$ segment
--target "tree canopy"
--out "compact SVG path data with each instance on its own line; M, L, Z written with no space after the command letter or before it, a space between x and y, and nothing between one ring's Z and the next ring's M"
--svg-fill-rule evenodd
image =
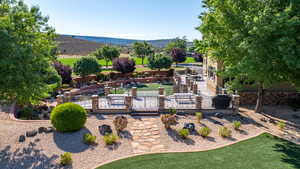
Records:
M171 51L171 55L173 62L175 62L177 64L185 61L186 59L186 54L185 50L184 50L180 48L173 48Z
M227 85L236 90L241 84L241 82L254 82L258 89L258 99L256 109L257 112L261 111L263 90L279 82L289 82L298 88L300 84L300 4L298 0L244 0L240 1L230 0L203 0L204 5L207 9L200 17L202 23L199 29L203 35L203 40L197 45L198 49L202 49L213 59L223 64L223 69L218 73L224 77L229 77L233 79Z
M101 72L101 65L97 62L96 58L89 56L87 57L83 57L78 60L74 63L73 69L75 74L79 75L84 78L86 76L91 74L95 74Z
M113 69L122 73L129 73L133 72L136 68L135 65L135 61L131 59L130 59L127 57L120 57L122 58L117 58L113 60Z
M97 59L104 59L106 63L106 67L108 67L109 60L110 61L111 61L116 58L120 56L120 52L118 48L117 47L105 45L106 46L100 47L102 48L97 49L93 55L96 56Z
M167 69L171 67L172 63L173 62L171 57L163 55L164 54L155 54L154 56L150 56L148 59L148 67L151 69L159 69L157 70L163 69Z
M170 54L172 50L172 49L177 48L179 48L185 51L186 53L187 47L187 39L185 37L181 38L178 38L178 36L175 40L168 43L165 49L166 53Z
M38 103L39 100L47 96L53 90L53 86L57 86L62 81L52 66L52 62L55 58L54 53L56 46L54 39L55 37L55 30L47 25L48 19L42 15L38 7L34 6L29 8L23 1L5 0L1 0L0 3L0 79L0 100L3 101L10 102L17 101L18 104Z
M154 53L153 47L148 43L146 42L135 42L133 45L133 50L135 55L138 57L142 58L142 64L144 64L144 59L145 57L153 55Z

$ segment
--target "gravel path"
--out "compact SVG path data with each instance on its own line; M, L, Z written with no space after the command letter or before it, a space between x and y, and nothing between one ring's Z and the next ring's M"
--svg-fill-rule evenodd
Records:
M112 121L115 116L90 115L86 124L86 128L74 133L60 133L56 132L47 134L43 133L31 138L26 138L25 142L19 144L18 140L19 136L30 130L37 129L42 126L47 127L51 126L50 122L46 121L38 122L20 122L8 120L7 113L0 113L0 169L53 169L64 168L58 164L60 155L65 152L71 152L73 157L73 165L65 168L84 169L91 169L96 166L113 160L134 155L137 153L164 152L199 151L213 149L224 146L246 139L256 136L270 129L258 123L248 113L243 113L244 117L238 116L226 116L222 119L211 117L207 117L202 120L201 124L197 123L195 117L191 116L179 116L177 125L172 126L172 130L166 130L161 122L159 117L141 117L141 119L135 118L128 116L129 123L127 128L128 130L123 133L118 145L113 147L106 147L99 133L98 126L103 124L107 124L113 126ZM203 126L209 126L212 130L211 136L205 139L193 133L188 140L182 140L176 135L175 131L183 127L185 122L191 122L196 124L196 130ZM219 126L226 126L232 129L231 122L237 119L241 120L243 124L240 131L233 131L233 136L229 139L224 139L217 135ZM89 146L82 143L82 137L85 132L89 132L97 136L98 145L93 146ZM135 143L143 144L144 143L149 144L150 148L143 151Z

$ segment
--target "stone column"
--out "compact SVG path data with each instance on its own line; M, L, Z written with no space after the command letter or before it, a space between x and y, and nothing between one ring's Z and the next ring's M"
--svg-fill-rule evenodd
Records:
M125 102L126 110L128 111L132 111L132 103L133 99L132 98L134 97L130 96L125 96Z
M198 85L196 83L192 85L193 87L192 88L193 94L198 94Z
M180 86L178 85L173 85L173 93L179 93L180 91Z
M235 113L239 113L240 101L240 95L232 95L232 104L233 112Z
M158 89L159 91L159 95L164 95L164 88L163 87L159 87Z
M96 112L97 109L98 111L99 107L99 96L97 95L92 95L91 100L92 98L92 108L93 112Z
M132 97L137 97L137 88L136 87L132 87L131 92Z
M180 76L176 76L177 84L180 85L181 83L181 77Z
M109 87L105 87L104 89L105 89L104 93L105 91L105 96L108 96L110 93L111 88Z
M71 93L69 92L65 92L64 95L64 102L71 102Z
M64 102L64 95L57 95L56 102L57 100L57 105L63 104Z
M183 84L181 85L182 93L188 93L188 88L187 84Z
M190 84L191 80L187 78L186 79L186 86L187 84L189 88Z
M165 96L163 95L159 95L158 99L160 100L158 100L159 104L158 107L159 105L159 111L164 111L165 109Z
M196 109L198 110L202 109L202 96L198 95L197 94L195 99L196 101Z

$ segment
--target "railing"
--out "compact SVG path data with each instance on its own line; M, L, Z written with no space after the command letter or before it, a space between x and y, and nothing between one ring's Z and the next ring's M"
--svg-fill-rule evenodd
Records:
M196 101L195 96L191 96L190 98L180 99L176 98L173 94L172 96L169 96L165 98L165 108L168 109L172 108L179 109L196 109Z

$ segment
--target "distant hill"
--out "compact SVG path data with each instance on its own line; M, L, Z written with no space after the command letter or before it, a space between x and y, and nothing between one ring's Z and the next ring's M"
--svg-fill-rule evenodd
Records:
M144 40L124 39L117 38L101 37L86 36L68 35L57 35L59 36L55 39L58 43L58 45L59 51L61 55L87 55L94 51L98 48L106 44L113 45L117 46L122 49L121 53L129 53L131 47L130 46L135 42L140 42ZM160 51L163 50L158 48L163 48L170 42L175 40L173 39L162 39L160 40L151 40L145 41L153 45L156 49L157 47L156 51ZM188 42L188 46L190 46L193 44L190 42Z
M76 39L70 36L60 35L57 36L56 40L58 43L58 47L60 54L65 55L86 55L94 51L101 46L105 44L98 43L96 42L79 39Z
M140 42L144 41L144 40L126 39L118 38L104 37L86 36L71 35L67 35L65 36L70 36L74 38L79 39L91 41L105 44L118 45L125 46L129 46L133 44L135 42ZM153 46L157 48L163 48L170 42L175 40L173 39L161 39L157 40L145 40L145 41L149 43ZM189 41L188 46L192 45L191 41L190 43Z

